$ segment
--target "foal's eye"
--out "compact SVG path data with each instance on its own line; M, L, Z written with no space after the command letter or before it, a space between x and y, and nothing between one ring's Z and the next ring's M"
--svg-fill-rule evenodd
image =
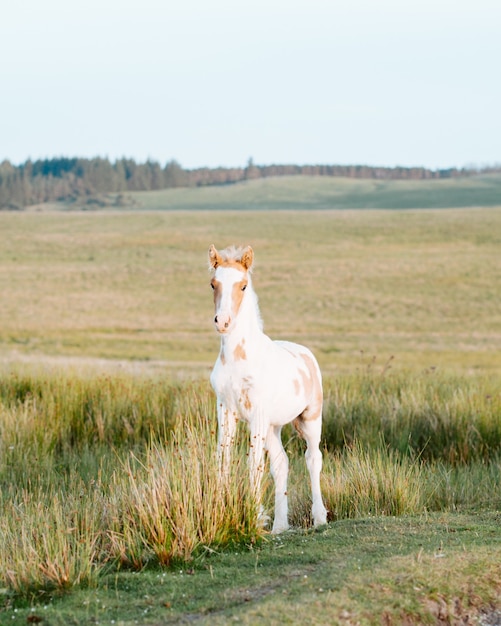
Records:
M241 288L242 291L246 291L245 290L247 286L248 285L243 285Z
M215 285L212 283L210 283L211 288L214 290L215 289Z

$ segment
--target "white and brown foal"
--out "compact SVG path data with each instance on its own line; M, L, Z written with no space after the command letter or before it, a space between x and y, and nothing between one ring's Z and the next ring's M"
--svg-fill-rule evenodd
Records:
M231 247L218 252L212 244L209 250L209 263L213 274L211 285L214 292L215 315L214 324L221 338L220 352L211 375L211 384L217 396L218 433L218 447L223 475L229 472L231 451L237 420L242 419L248 423L250 430L250 446L249 463L252 488L259 505L261 500L261 482L264 465L264 450L268 452L271 471L275 485L275 513L272 531L278 533L288 528L287 480L288 476L288 459L281 441L281 428L291 421L308 445L305 456L311 480L313 521L316 526L326 524L326 510L321 497L320 480L322 457L319 447L321 434L323 397L321 374L316 359L308 349L300 345L284 341L273 341L263 332L257 297L252 287L251 274L253 251L251 247L239 248Z

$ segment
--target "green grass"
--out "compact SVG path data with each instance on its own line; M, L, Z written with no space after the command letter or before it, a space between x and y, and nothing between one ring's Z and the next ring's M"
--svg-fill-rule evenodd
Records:
M3 584L20 595L93 584L100 573L110 565L140 568L151 561L165 566L176 560L188 560L203 545L216 546L253 540L258 533L256 507L249 495L244 452L236 459L232 482L220 490L216 462L216 439L212 435L214 427L208 416L212 403L206 385L195 392L188 387L174 389L168 385L122 378L87 379L60 375L43 379L11 378L4 381L2 402L0 406L0 570ZM171 412L157 410L167 401Z
M428 371L420 374L368 372L353 376L345 376L325 381L325 391L326 397L323 435L326 445L332 450L357 442L371 448L382 445L405 455L426 460L443 459L452 464L486 460L501 449L501 386L499 378L443 376L435 372Z
M109 573L97 588L79 588L66 597L48 596L22 604L8 604L0 614L3 623L23 623L35 617L52 626L92 623L128 625L138 624L153 625L195 621L202 624L228 624L236 621L246 624L293 624L307 622L313 624L435 624L440 620L469 619L472 624L479 616L491 613L498 602L501 588L499 514L443 514L401 518L371 518L339 522L319 532L302 531L267 540L258 546L209 553L186 565L180 565L171 571L148 569L139 574L132 572Z
M249 434L241 427L230 482L221 488L216 465L215 402L206 382L177 384L129 375L95 377L65 373L40 375L21 371L0 379L0 570L7 597L34 598L80 587L100 587L107 572L187 563L231 546L257 546L267 534L259 525L256 508L249 495L246 455ZM325 411L323 493L331 521L379 516L419 515L427 511L488 510L501 508L501 441L493 439L484 447L468 435L481 429L471 418L488 389L498 404L490 416L479 411L488 431L499 427L499 387L479 376L462 380L462 393L457 393L459 379L438 375L428 387L420 376L365 373L326 382L327 396ZM311 528L309 488L303 455L304 445L288 428L283 437L291 461L290 520L295 529ZM399 398L403 434L410 423L416 436L415 445L400 449L401 441L386 425L385 407L393 406ZM415 407L427 407L432 397L434 410L416 416ZM271 512L272 490L268 481L265 505ZM349 436L348 407L354 408L350 423L356 424ZM461 450L462 458L450 450Z
M292 210L371 209L405 209L446 208L499 206L501 202L501 176L497 174L483 174L469 177L437 180L398 181L394 180L374 180L305 176L281 177L241 182L237 184L206 187L169 189L150 192L135 192L128 194L137 209L146 210ZM74 204L63 205L59 208L74 208Z
M501 508L501 363L499 357L501 330L501 212L499 208L401 211L160 211L162 199L149 194L143 211L85 213L48 211L0 214L0 355L0 624L43 619L48 624L113 623L173 623L189 619L214 623L274 623L279 611L285 623L432 623L455 614L472 619L500 603L499 512ZM248 499L245 429L241 427L230 487L221 491L215 465L215 409L207 378L217 353L206 259L208 244L251 243L257 258L254 280L268 334L302 342L315 350L324 373L325 402L323 487L330 525L312 533L304 448L290 428L283 433L290 460L290 517L295 531L273 540L258 524L254 503ZM284 187L249 186L187 191L210 206L208 194L227 194L224 210L242 190L262 209L262 194L273 192L273 208L306 198L305 180L283 181ZM440 189L458 204L468 184L495 189L495 177L483 181L441 181ZM318 204L308 201L308 207L325 208L332 181L317 180ZM399 190L401 207L417 182ZM265 505L271 510L271 485L267 483ZM360 181L360 194L368 194L367 181Z

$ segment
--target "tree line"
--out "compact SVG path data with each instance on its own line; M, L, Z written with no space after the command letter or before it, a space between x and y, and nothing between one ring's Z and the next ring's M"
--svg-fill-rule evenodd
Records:
M359 165L255 165L251 158L245 167L231 168L226 167L185 169L174 160L168 162L162 167L158 162L149 160L143 164L124 157L113 162L106 158L68 158L62 157L32 161L28 160L17 167L6 160L0 163L0 209L18 210L30 205L62 201L69 202L87 200L90 204L101 194L117 194L119 204L124 192L157 190L171 188L231 184L247 180L280 176L323 176L391 180L409 180L436 179L466 176L479 171L467 168L458 169L454 168L433 170L419 167L375 167ZM481 171L501 171L501 168L489 168Z

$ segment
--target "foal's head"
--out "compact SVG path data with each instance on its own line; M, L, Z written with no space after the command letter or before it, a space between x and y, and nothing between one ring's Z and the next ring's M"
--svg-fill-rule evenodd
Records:
M243 301L246 289L250 281L250 273L254 257L252 248L248 246L244 248L229 247L219 253L212 244L209 249L209 265L214 272L211 282L211 286L214 292L215 315L214 320L216 329L221 335L231 332Z

